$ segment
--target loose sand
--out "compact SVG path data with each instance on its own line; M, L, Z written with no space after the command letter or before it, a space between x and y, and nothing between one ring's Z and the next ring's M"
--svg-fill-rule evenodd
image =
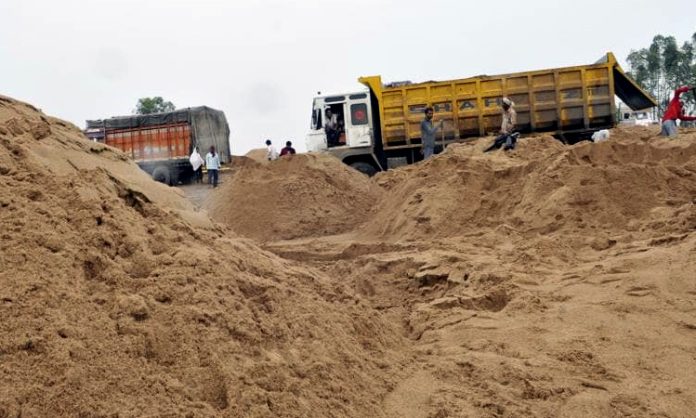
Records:
M561 235L567 240L596 237L600 235L649 235L682 231L673 214L689 212L696 194L696 145L693 134L685 135L677 142L657 137L637 139L618 129L612 140L595 144L587 142L568 147L548 136L523 138L516 152L483 154L481 150L488 143L484 140L464 145L454 145L448 148L447 153L424 163L380 174L375 181L387 190L375 212L361 229L362 236L375 236L386 239L414 239L452 237L507 227L531 237ZM658 219L665 224L654 225Z
M327 156L301 155L262 165L242 158L220 189L210 191L206 206L218 224L193 207L177 190L154 183L118 152L84 140L75 127L41 114L29 105L0 97L0 332L0 417L45 416L541 417L688 417L696 407L696 134L684 130L678 140L659 139L656 128L615 129L607 142L566 147L547 136L523 138L515 152L480 153L492 138L454 146L431 160L367 178Z
M403 362L401 325L389 323L344 285L314 271L276 257L197 213L176 189L156 184L117 151L87 141L74 126L45 116L28 105L0 97L0 336L0 417L73 416L316 416L330 414L341 416L374 416Z
M212 194L204 206L215 220L228 224L240 235L262 241L271 241L321 235L330 235L348 231L361 222L381 192L380 188L372 183L368 177L346 166L330 155L299 154L284 157L266 164L245 163L235 174L233 178Z

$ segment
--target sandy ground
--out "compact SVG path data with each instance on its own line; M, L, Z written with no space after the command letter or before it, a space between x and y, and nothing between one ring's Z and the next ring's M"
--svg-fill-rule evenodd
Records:
M378 175L373 181L383 188L372 209L359 208L365 217L353 230L340 235L324 234L319 226L299 239L285 240L274 230L261 236L267 250L336 278L338 286L350 288L392 324L399 324L407 342L400 350L412 358L380 405L380 413L392 417L499 416L689 416L696 403L694 393L696 357L694 325L696 285L693 281L696 249L696 134L685 130L678 142L658 138L656 129L614 129L611 140L600 144L582 143L569 148L546 136L525 138L514 153L481 154L489 139L454 147L431 161ZM308 209L275 202L268 217L288 213L300 220ZM246 211L244 198L232 202L229 210ZM296 168L309 184L317 177ZM263 182L247 179L246 190ZM240 226L239 219L228 222L233 229Z
M353 241L352 237L304 242L302 252L295 243L277 243L271 251L308 263L334 277L340 277L385 316L402 323L412 361L405 369L395 388L383 399L382 412L391 417L469 416L689 416L694 404L694 297L696 290L693 279L695 240L671 236L655 241L621 244L608 251L586 251L570 264L549 255L564 244L554 240L529 245L517 237L506 243L480 236L474 242L455 239L437 243L388 244Z
M196 186L171 188L154 183L120 153L85 141L75 127L44 115L28 105L0 97L0 329L0 417L40 416L417 417L689 417L696 405L696 131L686 131L674 142L657 137L657 128L615 129L607 142L566 147L544 135L522 139L516 152L481 154L491 138L451 147L433 160L366 178L324 155L262 164L244 156L218 189Z
M219 176L219 183L217 189L210 186L206 175L204 175L203 183L192 183L190 184L177 186L176 188L182 191L184 194L196 208L201 208L204 206L204 202L214 193L218 192L226 183L230 181L233 175L232 171L228 170L223 170Z
M324 155L305 154L283 157L270 163L260 164L246 159L239 163L230 180L219 192L210 194L203 206L214 220L232 226L236 233L260 242L336 234L350 231L362 222L383 190L367 177L345 165L332 156Z

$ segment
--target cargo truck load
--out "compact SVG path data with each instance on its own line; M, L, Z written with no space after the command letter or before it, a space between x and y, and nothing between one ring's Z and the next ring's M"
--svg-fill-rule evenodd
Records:
M450 143L487 135L499 131L501 123L501 99L508 96L514 103L517 114L516 132L524 133L548 132L562 140L572 142L589 137L596 131L613 127L618 123L615 101L616 95L632 109L644 109L656 106L655 100L624 73L613 54L608 52L603 58L594 64L491 76L480 76L455 80L418 83L404 82L383 84L380 76L362 77L358 80L368 89L352 93L325 95L314 98L310 131L306 139L308 151L327 151L353 167L369 175L379 171L421 160L420 124L424 117L424 110L429 106L433 107L436 121L444 121L442 130L437 132L438 140L437 152ZM331 117L338 127L338 133L328 138L325 128L327 109L331 110Z
M215 146L223 164L230 162L229 128L224 112L203 106L163 113L115 117L107 119L86 121L86 133L88 137L119 149L131 157L142 169L150 174L157 181L172 185L190 180L194 174L188 158L195 146L199 151L203 156L211 146Z

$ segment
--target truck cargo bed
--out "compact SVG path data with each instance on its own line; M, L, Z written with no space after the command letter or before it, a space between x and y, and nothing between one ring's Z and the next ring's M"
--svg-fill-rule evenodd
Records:
M588 132L611 127L616 123L615 95L635 110L655 106L655 101L623 73L612 53L608 53L602 59L594 64L491 76L481 76L442 82L428 82L415 84L403 83L393 86L383 86L380 76L359 78L361 82L368 86L379 105L379 114L382 145L385 150L392 148L406 148L420 145L420 123L423 119L423 111L428 105L434 108L435 120L445 120L444 133L446 142L487 135L498 130L501 122L500 103L502 97L508 97L514 102L517 113L517 128L522 133L549 132L560 136Z

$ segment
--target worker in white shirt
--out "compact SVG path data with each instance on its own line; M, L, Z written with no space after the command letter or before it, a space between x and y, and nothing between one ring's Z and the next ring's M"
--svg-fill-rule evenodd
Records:
M266 140L265 145L266 143L267 149L267 158L270 162L279 158L279 155L276 149L272 144L271 140Z
M209 152L206 156L206 166L208 173L208 182L216 189L218 182L218 171L220 167L220 158L218 153L216 153L214 146L211 146Z

